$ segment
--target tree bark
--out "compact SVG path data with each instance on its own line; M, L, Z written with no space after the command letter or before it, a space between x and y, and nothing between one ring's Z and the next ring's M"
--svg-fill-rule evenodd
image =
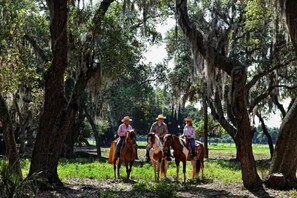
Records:
M83 58L85 68L80 72L78 79L73 89L71 97L67 104L64 94L64 75L67 64L67 53L68 49L67 44L67 1L53 0L47 0L47 4L49 8L51 21L50 24L53 58L51 67L48 70L45 79L45 95L43 112L40 119L39 128L33 153L29 176L34 173L42 171L43 175L48 181L49 183L57 185L63 185L58 176L57 169L59 159L65 139L75 119L81 101L82 95L87 85L88 81L96 72L92 61L91 50L87 50ZM99 8L96 12L93 20L94 24L94 29L92 29L93 39L98 33L98 27L101 27L101 23L108 8L114 0L103 0L101 3Z
M271 159L270 157L271 160L273 155L274 149L272 139L266 126L264 120L259 112L258 114L257 112L257 115L261 123L261 126L264 134L267 138L268 143L270 152Z
M98 129L97 131L96 125L92 117L89 113L85 107L85 111L86 117L89 122L91 126L92 130L93 131L96 144L97 157L100 159L102 155L101 154L101 148L99 136Z
M297 97L294 103L287 114L283 120L280 130L278 138L276 144L271 166L270 173L282 173L285 177L286 180L289 187L293 187L297 182L296 176L297 162L297 143L296 145L297 139L297 124L296 120L297 114Z
M285 2L285 5L281 5L284 6L285 10L286 19L289 30L289 31L293 45L295 49L295 51L297 56L297 11L296 13L297 7L297 1L295 0L289 0L283 1L285 0L280 0L281 2Z
M0 93L0 120L2 124L3 130L3 135L6 148L6 158L7 156L9 162L9 166L14 173L20 178L17 179L22 179L22 174L20 164L20 160L18 151L16 145L15 137L13 129L12 123L8 109L8 108L4 99Z
M235 67L232 71L231 79L232 81L232 91L231 89L232 97L231 101L232 105L232 110L236 121L236 125L237 131L235 137L235 141L240 162L243 182L244 186L248 189L253 189L257 188L261 186L261 180L257 173L256 166L252 150L252 132L250 124L250 121L247 109L246 98L246 91L245 86L247 77L247 73L246 68L242 67Z
M204 89L203 104L203 109L204 125L204 148L205 158L207 159L209 158L208 141L208 115L207 108L208 110L207 102L207 98L206 85L204 85Z
M47 163L49 155L51 155L50 146L52 140L53 130L58 120L67 104L64 95L64 75L67 65L67 16L68 12L67 3L69 1L51 0L47 0L47 4L50 12L50 22L51 44L53 55L52 63L45 75L45 87L43 111L40 118L39 125L39 130L37 134L32 156L29 176L37 172L43 171L45 178L61 183L58 177L52 177L49 172L49 168ZM61 133L65 133L63 130Z
M296 142L297 138L297 124L296 120L297 112L297 97L285 116L281 125L279 135L277 140L270 170L271 174L277 173L281 173L284 175L288 188L296 188L297 181L296 177L297 163L297 146ZM295 50L297 56L297 11L296 13L297 7L297 2L294 0L285 0L287 1L280 0L281 6L284 9L286 17L288 27L292 42Z

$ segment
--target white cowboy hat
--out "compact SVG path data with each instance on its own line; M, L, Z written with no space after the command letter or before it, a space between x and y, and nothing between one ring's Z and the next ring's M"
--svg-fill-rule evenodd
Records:
M132 118L131 120L129 116L125 116L121 121L122 122L128 121L132 121Z
M158 115L158 117L156 119L156 120L163 119L163 120L167 118L162 114Z

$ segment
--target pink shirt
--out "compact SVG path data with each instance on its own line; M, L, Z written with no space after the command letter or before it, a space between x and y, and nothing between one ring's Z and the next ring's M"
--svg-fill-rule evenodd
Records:
M126 132L130 130L133 130L132 126L129 124L127 127L124 123L120 125L118 129L117 134L121 137L122 137L126 136Z
M189 139L190 138L194 138L195 136L195 128L193 126L185 125L184 130L183 128L183 132L184 136L185 136Z

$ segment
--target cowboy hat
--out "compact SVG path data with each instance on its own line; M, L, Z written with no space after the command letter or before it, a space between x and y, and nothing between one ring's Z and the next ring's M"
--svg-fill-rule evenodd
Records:
M125 116L121 121L121 122L128 121L132 121L132 118L131 120L129 116Z
M186 123L187 121L192 123L193 119L192 121L192 118L188 117L187 116L184 120Z
M161 115L157 115L159 116L155 119L157 120L162 119L166 119L166 118L163 114L159 114Z

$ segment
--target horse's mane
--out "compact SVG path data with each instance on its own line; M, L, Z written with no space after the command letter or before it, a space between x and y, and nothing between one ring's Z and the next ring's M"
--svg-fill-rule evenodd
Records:
M158 136L156 134L155 137L155 142L162 151L163 147L163 146Z
M163 146L158 136L159 135L154 134L156 133L150 132L148 135L148 139L150 136L154 136L155 140L155 142L153 143L157 144L157 145L162 151L163 147Z
M181 148L185 146L185 144L182 139L181 137L171 134L166 134L165 137L166 140L168 137L172 137L173 143L175 139L179 142Z
M127 131L128 133L127 132L127 137L125 138L129 139L127 138L131 139L135 139L136 138L136 134L134 130Z

